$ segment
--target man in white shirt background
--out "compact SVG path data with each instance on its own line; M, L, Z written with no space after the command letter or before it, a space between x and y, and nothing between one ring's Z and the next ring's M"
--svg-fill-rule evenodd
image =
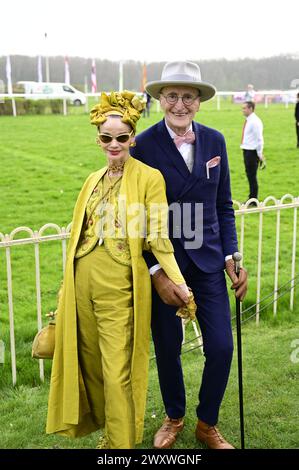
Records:
M255 103L251 101L246 101L242 107L243 114L246 118L243 128L241 147L243 150L243 154L246 173L249 184L249 199L254 198L258 199L258 189L257 172L259 165L262 170L266 165L263 153L264 140L263 137L263 124L260 118L255 113ZM253 201L251 205L257 205Z

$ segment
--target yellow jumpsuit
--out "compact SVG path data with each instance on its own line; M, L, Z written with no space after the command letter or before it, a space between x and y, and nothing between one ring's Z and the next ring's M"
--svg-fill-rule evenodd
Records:
M167 236L167 230L162 229L162 223L154 215L152 225L148 216L138 222L142 236L135 236L129 231L124 239L104 237L104 243L98 244L99 227L93 220L97 203L96 190L105 182L106 167L88 176L81 190L74 209L71 235L69 242L64 280L56 321L55 347L50 386L46 432L73 437L85 435L106 426L111 448L129 448L142 441L148 376L151 304L151 285L149 273L142 254L145 249L151 249L170 278L177 284L185 282L173 257L173 247ZM129 228L134 222L134 217L129 209L136 204L141 204L147 209L156 204L167 204L164 181L160 172L130 157L125 164L120 186L114 188L110 201L115 201L117 193L126 199L126 223Z

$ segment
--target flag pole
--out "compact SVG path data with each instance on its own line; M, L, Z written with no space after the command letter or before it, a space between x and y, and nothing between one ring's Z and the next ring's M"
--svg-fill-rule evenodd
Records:
M96 68L96 64L95 59L92 59L91 74L91 91L92 93L96 93L97 91L97 85ZM96 98L95 96L95 100L96 102Z
M45 53L46 52L45 56L46 66L46 81L49 82L50 82L50 74L49 63L49 59L47 47L47 33L44 34L45 38L46 49Z
M41 82L43 82L42 65L42 56L40 55L38 55L37 70L38 80L39 84Z
M7 86L7 91L9 95L13 95L12 81L11 74L11 64L10 57L11 56L7 55L6 64L6 68ZM13 96L11 96L12 102L12 106L13 116L16 117L17 115L16 111L16 107L15 100Z
M124 61L120 60L119 65L119 90L120 92L123 91L123 62Z

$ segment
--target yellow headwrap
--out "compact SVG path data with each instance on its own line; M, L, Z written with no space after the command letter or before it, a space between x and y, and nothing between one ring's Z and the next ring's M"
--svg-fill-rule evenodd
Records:
M122 92L113 92L109 95L101 92L100 101L91 111L90 114L91 123L98 126L107 120L107 116L112 114L121 115L122 117L122 122L130 124L135 134L138 119L140 118L141 112L144 108L144 102L143 104L137 95L132 92L126 90Z

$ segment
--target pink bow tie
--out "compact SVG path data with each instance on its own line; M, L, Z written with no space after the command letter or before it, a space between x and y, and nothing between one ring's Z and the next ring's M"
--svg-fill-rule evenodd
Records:
M193 144L195 140L195 134L193 131L189 130L185 135L181 136L175 136L173 140L178 150L183 143Z

